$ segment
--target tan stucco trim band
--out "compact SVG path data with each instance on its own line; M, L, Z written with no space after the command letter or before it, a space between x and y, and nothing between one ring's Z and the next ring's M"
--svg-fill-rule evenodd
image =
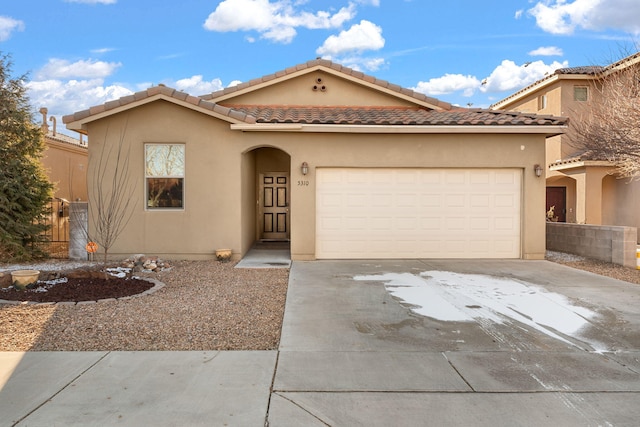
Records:
M418 126L405 126L352 125L281 124L260 123L256 124L231 124L229 129L247 132L299 132L322 133L357 133L380 134L502 134L544 134L548 136L563 134L567 128L566 126Z

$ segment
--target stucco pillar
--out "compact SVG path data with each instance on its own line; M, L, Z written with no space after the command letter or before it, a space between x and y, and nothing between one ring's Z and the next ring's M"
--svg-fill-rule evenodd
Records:
M572 174L571 176L576 182L576 210L575 215L576 223L581 224L586 223L586 175L583 173L579 174Z
M603 175L589 171L586 175L586 181L585 214L585 224L602 225L602 181Z
M603 207L602 203L603 195L603 181L604 177L610 174L611 168L609 167L588 167L586 177L587 181L586 182L587 195L586 202L586 219L585 223L599 225L603 224L602 219L602 215Z
M583 224L602 225L602 196L603 178L609 174L610 168L600 167L583 167L570 171L562 171L576 181L576 223Z

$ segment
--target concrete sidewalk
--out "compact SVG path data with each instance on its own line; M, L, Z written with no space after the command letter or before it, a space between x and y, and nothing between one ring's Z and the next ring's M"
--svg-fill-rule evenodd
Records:
M280 351L176 352L50 352L0 353L0 426L104 425L210 426L390 426L438 425L457 426L584 426L588 425L637 426L640 381L640 287L542 261L409 261L294 262L292 267ZM535 284L597 309L599 316L589 322L588 337L604 344L608 351L593 351L559 341L520 324L490 324L467 322L446 322L412 314L408 307L392 297L381 282L354 280L354 276L396 272L415 274L431 270L489 274Z
M228 351L224 352L56 352L0 353L0 426L108 426L112 425L135 426L204 426L217 425L240 426L262 426L265 422L277 352L273 351Z

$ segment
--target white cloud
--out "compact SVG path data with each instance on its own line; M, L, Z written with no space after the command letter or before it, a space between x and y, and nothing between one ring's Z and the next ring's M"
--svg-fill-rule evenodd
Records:
M333 35L326 39L322 46L315 51L321 55L340 55L349 52L362 52L366 50L378 50L383 48L385 44L385 40L382 36L382 28L366 20L363 20L358 24L353 25L350 29L342 31L337 35Z
M365 69L369 71L376 71L380 69L386 63L384 59L382 58L366 58L368 59L364 59L360 62L364 68Z
M52 79L87 78L85 79L103 78L113 74L113 72L123 64L119 63L89 60L80 60L72 63L64 59L52 58L43 68L38 71L37 78L41 80Z
M327 11L320 11L313 13L297 9L303 2L288 0L277 0L272 2L268 0L224 0L218 4L214 12L210 14L203 25L205 29L218 32L241 31L256 31L260 33L262 38L281 43L290 43L297 34L296 28L300 27L310 29L323 29L338 28L355 16L355 4L351 3L346 7L342 8L333 14Z
M114 48L97 48L99 49L94 49L90 50L91 53L100 54L108 53L117 50Z
M201 75L194 75L193 77L177 80L174 84L168 83L168 86L173 87L176 89L196 96L206 94L223 89L224 87L220 79L217 78L210 81L204 81L203 76Z
M556 61L548 65L541 61L537 61L520 65L510 60L503 60L483 82L485 83L479 88L483 92L501 92L518 90L554 72L560 68L566 68L568 64L567 60L561 63Z
M480 88L481 82L476 77L468 75L467 76L460 74L445 74L443 77L433 78L426 82L422 81L418 83L416 87L412 88L414 91L422 93L429 96L436 96L455 92L462 91L464 96L468 97L472 96L476 89Z
M437 96L461 91L463 96L470 97L477 91L488 93L494 93L518 90L554 72L558 69L568 67L567 60L562 63L555 61L548 65L541 61L529 62L519 65L510 60L505 60L496 67L490 75L482 80L475 76L458 74L448 74L425 81L421 81L412 89L429 96Z
M327 59L339 63L339 64L357 71L366 72L374 72L378 70L383 67L386 63L385 58L373 57L349 56L345 57L333 58L330 56L324 56L323 59Z
M537 24L542 30L554 34L571 34L578 28L597 31L607 29L615 29L640 35L640 3L636 0L575 0L571 2L567 0L544 0L539 2L527 12L536 19Z
M131 90L123 86L115 84L106 86L103 79L73 80L66 81L54 79L46 80L28 82L26 86L31 104L36 110L42 107L47 107L51 115L57 115L62 116L86 109L92 106L100 105L108 101L132 94Z
M531 56L561 56L563 55L563 51L561 48L553 46L548 46L546 47L540 47L536 49L529 52L528 54Z
M523 10L517 10L515 13L515 19L520 19L522 16L524 12Z
M17 31L23 31L25 27L24 22L19 20L14 19L10 17L4 16L0 16L0 42L8 40L11 36L12 32Z

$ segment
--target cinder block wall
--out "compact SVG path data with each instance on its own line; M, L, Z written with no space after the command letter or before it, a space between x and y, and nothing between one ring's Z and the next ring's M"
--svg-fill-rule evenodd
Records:
M635 268L637 264L636 254L637 244L637 229L633 227L592 225L546 222L546 246L548 250L569 253Z

